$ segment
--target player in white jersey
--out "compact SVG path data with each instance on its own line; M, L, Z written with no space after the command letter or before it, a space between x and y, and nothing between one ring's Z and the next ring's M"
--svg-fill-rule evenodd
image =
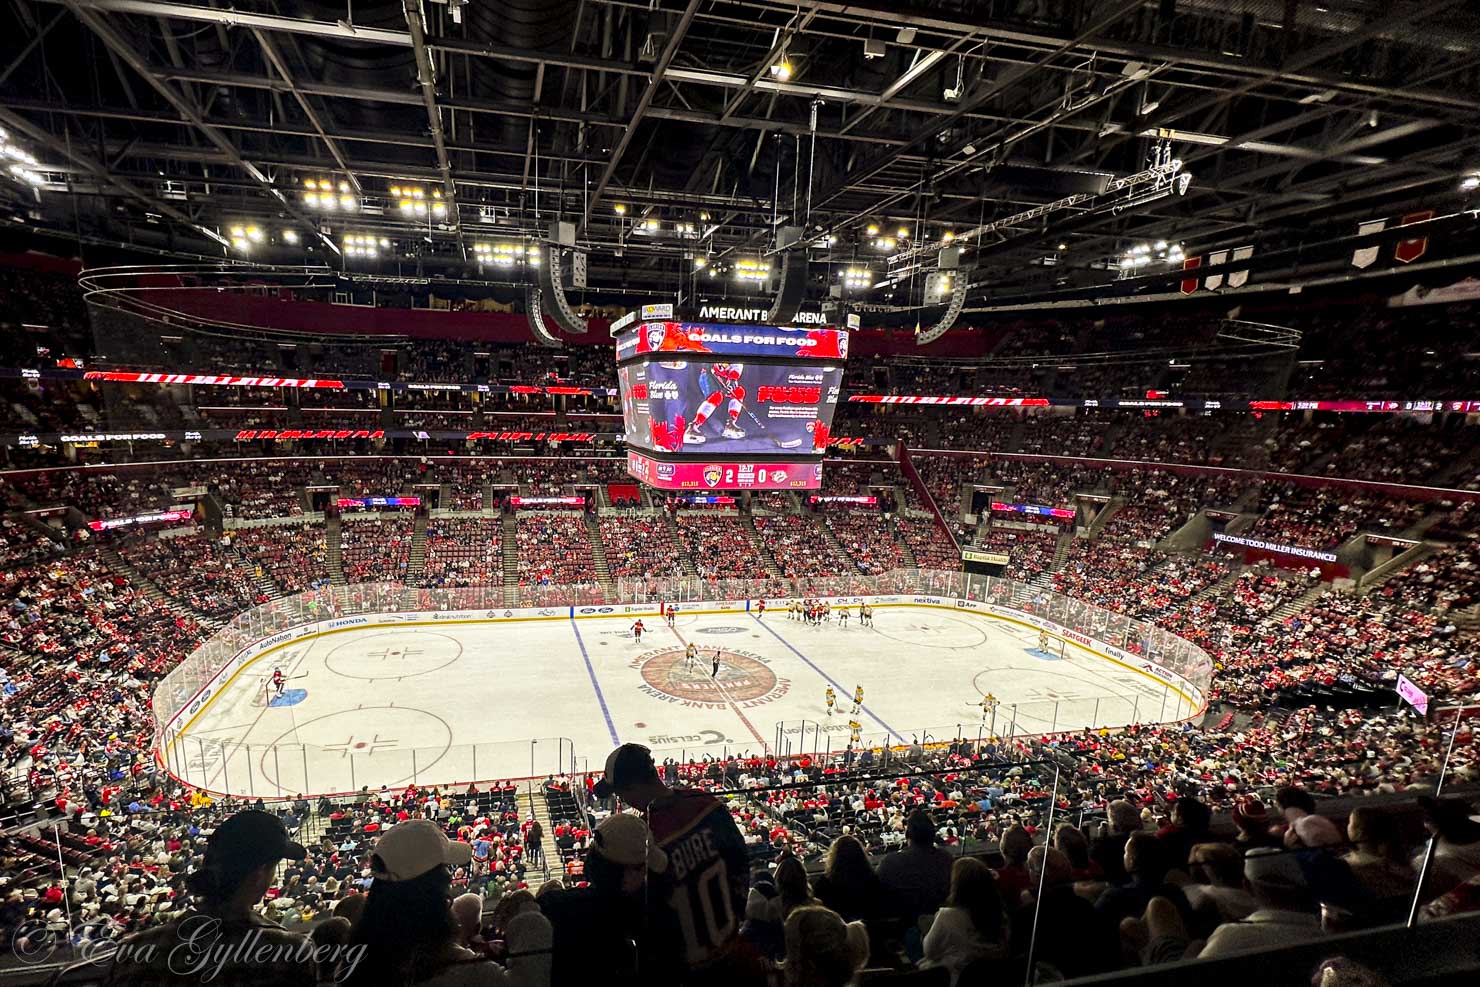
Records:
M689 642L686 647L685 652L685 660L686 668L692 668L698 657L698 649L695 643Z

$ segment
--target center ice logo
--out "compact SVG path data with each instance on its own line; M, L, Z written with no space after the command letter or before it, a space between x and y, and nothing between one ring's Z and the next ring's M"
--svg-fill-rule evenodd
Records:
M714 648L702 647L697 658L692 661L686 660L684 648L667 649L651 653L640 658L640 670L644 683L642 690L650 695L676 702L724 707L731 703L747 707L767 704L785 695L789 688L789 681L779 677L760 657L729 649L719 649L720 665L717 675L711 676Z

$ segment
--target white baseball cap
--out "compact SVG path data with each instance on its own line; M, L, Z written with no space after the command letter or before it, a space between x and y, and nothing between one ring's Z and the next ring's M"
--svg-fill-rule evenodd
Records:
M386 830L373 845L371 874L376 880L405 881L420 877L440 865L455 866L465 865L471 860L473 849L470 844L459 841L450 841L437 824L431 820L417 819L404 821Z
M627 813L615 813L600 823L594 832L591 846L605 858L623 866L644 866L653 873L663 873L668 867L668 855L653 842L650 830L641 817Z

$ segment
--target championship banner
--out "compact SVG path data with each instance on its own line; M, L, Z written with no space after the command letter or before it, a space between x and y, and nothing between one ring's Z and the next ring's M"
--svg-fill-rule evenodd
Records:
M1180 293L1189 295L1195 293L1199 285L1198 277L1183 279L1180 283ZM1194 271L1203 265L1201 256L1183 259L1183 271Z
M1394 259L1399 262L1407 264L1420 259L1426 252L1428 244L1428 236L1423 236L1414 238L1399 240L1394 249ZM1425 210L1403 216L1398 223L1399 227L1425 222L1432 219L1434 215L1434 210Z
M1242 287L1248 280L1250 271L1247 267L1243 269L1231 272L1227 276L1227 282L1230 287ZM1254 252L1254 246L1246 245L1234 249L1232 253L1232 261L1235 263L1248 260Z
M1364 269L1372 265L1380 255L1381 248L1380 244L1367 247L1362 247L1355 250L1352 259L1352 265ZM1357 233L1358 237L1378 233L1385 229L1387 221L1386 218L1360 223Z
M1213 291L1222 286L1225 277L1224 273L1220 272L1215 274L1209 274L1205 280L1204 285L1207 290ZM1210 267L1219 267L1224 264L1228 257L1229 251L1224 250L1212 252L1208 255L1208 263Z

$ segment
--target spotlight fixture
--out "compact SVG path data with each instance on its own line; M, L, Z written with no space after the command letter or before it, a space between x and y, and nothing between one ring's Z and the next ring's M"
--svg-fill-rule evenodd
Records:
M306 177L302 180L304 188L301 198L306 206L328 212L340 210L348 212L357 210L360 204L350 183L345 180L334 181L327 177Z
M254 246L264 241L264 235L260 227L256 225L243 223L230 226L228 231L231 244L237 250L242 253L250 253Z
M1480 187L1480 172L1473 172L1464 176L1461 180L1459 187L1461 191L1472 191Z
M955 237L954 232L948 230L943 232L941 238L943 243L949 243L953 241Z
M694 266L696 270L701 270L708 266L709 261L707 256L696 256L694 259Z
M908 227L902 226L898 229L897 236L900 240L908 239L910 235Z
M771 76L779 81L784 82L789 81L793 74L793 67L787 55L783 52L780 58L769 67L769 72Z
M620 216L626 215L627 210L626 204L621 203L616 203L613 207L615 213Z
M348 234L343 237L341 243L345 257L360 258L377 258L382 251L389 251L391 244L388 238L381 238L368 234Z
M413 185L392 185L389 190L391 196L400 212L406 216L442 218L446 216L447 208L440 188L434 188L429 192L425 187Z
M1118 266L1123 271L1131 271L1146 267L1155 262L1159 262L1174 266L1181 265L1186 258L1181 243L1170 243L1165 240L1159 240L1152 243L1139 243L1134 245L1119 258ZM1067 243L1062 243L1058 245L1061 251L1067 250Z
M768 261L751 259L736 260L735 269L736 280L746 281L763 282L769 279L772 264Z
M843 287L849 290L858 290L867 289L872 286L872 271L867 268L850 268L840 272L840 276L843 280Z
M869 223L866 228L866 234L869 236L876 236L879 234L880 230L878 225L874 223Z
M295 245L299 242L299 236L296 230L290 228L282 230L282 238L285 243Z
M523 258L531 266L540 266L540 248L536 246L525 247L521 242L513 241L503 242L475 242L473 248L475 261L480 264L493 264L500 267L513 267Z

